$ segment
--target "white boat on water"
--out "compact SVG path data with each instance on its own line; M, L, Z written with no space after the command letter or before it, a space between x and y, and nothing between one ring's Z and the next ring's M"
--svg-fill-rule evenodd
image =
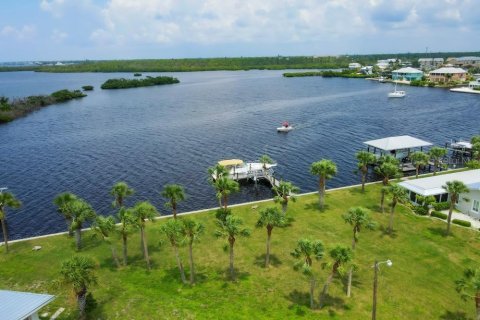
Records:
M393 92L389 92L388 95L389 98L401 98L405 97L406 93L405 91L397 91L396 89L397 83L395 83L395 87Z
M277 127L277 132L288 132L294 129L286 120L285 123L284 121L281 127Z
M230 178L236 180L246 179L250 179L256 180L259 178L265 178L268 174L271 178L273 175L273 167L277 166L277 163L269 164L265 164L258 162L245 162L239 159L231 159L227 160L222 160L217 163L224 167L227 171ZM216 179L216 173L213 173L211 178Z

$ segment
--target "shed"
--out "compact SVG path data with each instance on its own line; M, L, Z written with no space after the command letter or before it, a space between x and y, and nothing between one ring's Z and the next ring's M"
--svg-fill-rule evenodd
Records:
M368 147L368 152L372 146L373 150L373 154L377 152L377 149L380 150L380 155L387 154L407 156L411 149L427 147L432 145L432 143L407 135L402 136L397 136L382 138L383 139L372 140L364 142Z
M0 315L2 320L38 320L38 311L52 301L56 297L48 294L41 294L25 292L12 291L4 290L0 290Z

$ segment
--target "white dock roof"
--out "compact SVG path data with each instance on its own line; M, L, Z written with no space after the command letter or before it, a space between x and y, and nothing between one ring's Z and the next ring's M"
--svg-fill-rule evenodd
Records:
M432 143L416 138L406 135L400 136L389 137L381 139L366 141L364 144L386 151L414 148L420 147L431 146Z
M54 299L53 295L22 292L4 290L0 290L0 314L2 320L24 320Z
M445 189L442 188L442 186L446 185L446 182L456 180L463 182L468 187L473 190L477 190L480 186L480 169L475 170L471 170L446 174L423 178L405 181L399 183L399 185L419 195L426 196L442 194L446 193Z

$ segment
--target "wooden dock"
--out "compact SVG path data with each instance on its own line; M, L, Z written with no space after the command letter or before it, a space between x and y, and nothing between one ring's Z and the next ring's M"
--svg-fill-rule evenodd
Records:
M280 183L280 179L279 181L274 175L274 173L272 169L263 169L259 170L250 170L244 173L238 173L238 172L230 174L230 178L236 181L243 180L250 180L257 181L260 179L264 179L268 181L272 187L278 187Z

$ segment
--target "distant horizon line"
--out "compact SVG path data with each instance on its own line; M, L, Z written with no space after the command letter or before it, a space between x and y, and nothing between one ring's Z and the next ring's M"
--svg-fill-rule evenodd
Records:
M102 58L98 59L92 59L88 58L80 59L49 59L45 60L39 59L9 61L0 61L0 64L13 64L24 63L47 62L69 62L92 61L122 61L145 60L179 60L200 59L204 59L245 58L257 58L280 57L351 57L375 56L396 55L398 56L415 55L450 54L461 54L476 53L480 54L480 48L479 51L447 51L425 52L408 52L386 53L376 53L354 54L337 54L317 55L313 54L299 55L283 55L279 54L275 55L243 56L226 56L182 57L156 58L114 58L106 59Z

